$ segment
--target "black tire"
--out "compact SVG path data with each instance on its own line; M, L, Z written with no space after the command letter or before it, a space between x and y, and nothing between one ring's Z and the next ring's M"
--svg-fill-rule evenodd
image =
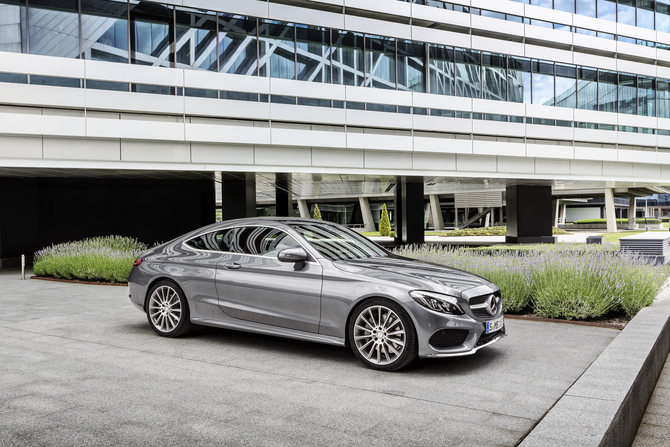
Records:
M409 364L417 356L417 340L416 331L411 319L402 306L388 299L382 298L374 298L365 301L357 306L352 313L347 330L350 343L355 355L369 368L384 371L395 371Z
M194 326L190 319L190 313L187 300L182 290L177 284L170 280L161 280L152 286L147 296L146 314L150 325L155 332L161 336L173 338L184 335L190 331Z

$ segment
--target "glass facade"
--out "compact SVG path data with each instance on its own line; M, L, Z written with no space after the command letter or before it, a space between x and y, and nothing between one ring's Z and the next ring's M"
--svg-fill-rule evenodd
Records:
M3 28L0 38L0 48L7 51L178 68L217 71L227 73L420 92L622 113L670 118L669 80L650 77L439 45L206 11L145 2L126 3L114 0L34 0L27 6L13 0L0 0ZM576 12L595 4L596 15L602 2L605 9L615 6L620 22L633 11L638 26L646 11L667 11L668 3L599 1L595 3L575 1ZM270 101L265 95L187 88L185 95L202 97ZM77 87L81 85L79 80L41 76L26 77L28 83ZM345 107L343 103L326 100L276 97L270 100L296 104ZM125 83L88 80L86 88L126 91L132 87ZM134 85L131 90L161 94L182 94L180 89L164 86ZM364 109L408 113L410 108L360 103ZM571 3L553 0L552 6L569 12ZM346 107L360 107L350 102Z

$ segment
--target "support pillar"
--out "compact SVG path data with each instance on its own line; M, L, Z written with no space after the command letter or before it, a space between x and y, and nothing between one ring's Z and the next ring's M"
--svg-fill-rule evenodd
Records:
M507 226L506 243L530 243L553 242L552 233L552 195L551 186L531 186L519 185L517 186L507 186L506 191L507 213Z
M430 207L434 229L437 231L441 231L445 230L445 226L440 206L439 197L438 195L430 195Z
M297 199L300 216L302 218L311 218L309 207L306 200L302 199Z
M396 177L395 204L396 221L395 242L401 244L419 244L424 243L424 186L422 177L410 177L401 176ZM398 229L398 223L400 223L400 229Z
M552 199L552 217L553 225L554 227L558 227L559 223L560 204L558 199L554 199L553 201Z
M221 183L222 195L222 220L226 220L249 217L256 217L256 184L255 173L230 173L222 172L222 179Z
M628 220L628 230L635 229L636 223L635 225L636 209L636 198L635 196L631 196L629 197Z
M607 232L612 233L617 231L617 226L615 212L614 198L613 193L613 189L609 188L605 188L605 209L607 225Z
M364 232L373 232L377 230L375 226L374 220L371 211L368 199L367 197L359 197L359 202L364 223Z
M455 218L454 219L454 229L457 230L459 229L459 221L458 208L455 208L454 211Z
M290 186L291 174L285 173L275 173L275 180L276 204L276 216L285 217L289 217L293 216L292 197L290 190Z

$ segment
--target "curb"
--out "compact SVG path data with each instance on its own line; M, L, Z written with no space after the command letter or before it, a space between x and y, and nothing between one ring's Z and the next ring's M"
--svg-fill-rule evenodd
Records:
M655 302L650 306L641 310L580 377L544 416L519 445L521 447L576 446L611 447L630 446L633 442L649 401L670 351L670 287L664 287Z
M40 280L45 281L59 282L66 283L78 284L93 285L112 286L121 287L126 287L129 285L126 283L112 283L98 282L94 282L79 280L73 280L57 278L49 277L31 276L30 279Z

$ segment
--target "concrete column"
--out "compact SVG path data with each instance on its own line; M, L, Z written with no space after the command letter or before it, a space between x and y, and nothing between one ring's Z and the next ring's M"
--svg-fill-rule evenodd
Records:
M552 208L551 204L552 198L551 186L531 186L520 185L516 186L508 186L506 190L507 210L507 226L506 243L538 243L552 240Z
M614 198L613 193L613 189L609 188L605 188L605 209L607 225L607 232L612 233L617 231L617 227L615 213Z
M396 183L394 189L394 214L393 218L394 226L394 242L397 244L402 244L402 223L403 209L402 188L401 181L402 177L396 177Z
M275 173L275 180L276 204L276 216L289 217L293 215L292 200L292 195L290 191L290 186L291 174L285 173Z
M560 204L558 199L554 199L556 200L552 200L552 214L553 226L558 228L559 218Z
M439 231L443 231L445 228L444 222L439 202L439 195L430 195L430 206L433 224L435 230Z
M311 218L309 207L306 200L302 199L298 199L297 202L298 202L298 206L301 218Z
M368 199L367 197L359 197L359 202L364 223L364 232L372 232L377 230L376 226L375 226Z
M395 198L396 226L395 239L396 243L403 244L423 243L425 241L424 236L424 186L422 177L408 177L400 176L396 178L396 193ZM397 228L399 221L401 226L400 231ZM398 211L398 204L402 208Z
M459 229L459 221L458 212L458 208L455 208L454 213L454 227L456 230Z
M504 221L504 212L502 205L499 210L499 224L502 225Z
M230 173L222 172L222 181L221 185L222 193L222 220L227 220L248 217L256 217L256 184L255 173Z
M636 205L636 197L634 196L630 196L629 198L628 219L628 229L634 229L635 227Z
M485 220L484 227L488 228L489 227L490 227L491 214L493 214L490 212L485 215Z
M562 208L562 212L561 216L563 219L564 223L568 222L567 221L567 204L563 204Z

